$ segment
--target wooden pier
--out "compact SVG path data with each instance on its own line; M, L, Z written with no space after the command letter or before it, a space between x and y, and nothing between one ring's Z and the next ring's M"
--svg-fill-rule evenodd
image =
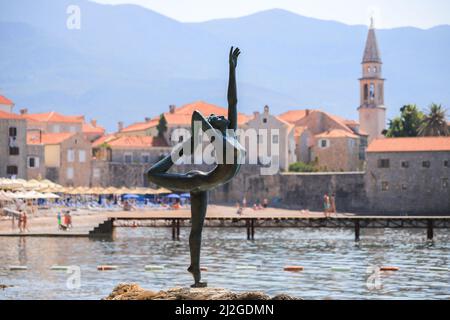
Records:
M217 210L209 210L205 220L219 222L217 226L222 227L228 226L246 228L248 241L255 239L255 235L256 229L266 227L274 227L278 226L300 228L350 228L354 230L355 240L356 242L360 241L360 235L361 229L407 228L416 229L422 229L426 230L427 239L432 241L434 234L434 229L439 229L450 228L450 216L365 216L349 214L340 214L327 218L321 213L304 213L292 210L271 209L256 211L248 208L243 215L238 215L233 212L224 212L216 209ZM156 220L169 222L169 224L172 229L172 240L180 240L180 227L190 220L190 210L177 210L175 211L140 211L111 213L107 215L107 219L94 230L90 232L90 236L94 237L99 236L111 236L114 229L114 221L123 220Z

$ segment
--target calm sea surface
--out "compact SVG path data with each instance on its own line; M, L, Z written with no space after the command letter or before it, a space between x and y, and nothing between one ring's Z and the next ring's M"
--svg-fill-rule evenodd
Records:
M450 271L432 271L429 267L450 268L450 231L436 229L434 244L426 244L426 230L361 230L361 244L355 245L352 230L326 229L256 228L255 241L246 241L246 228L205 228L201 265L208 267L208 271L203 274L210 287L222 287L237 291L259 290L270 294L285 293L308 299L450 299ZM0 283L14 286L0 291L0 299L99 299L108 295L116 284L123 282L135 282L148 289L156 290L192 284L192 278L186 271L189 262L188 239L189 228L181 229L181 241L171 241L171 230L167 228L118 228L115 241L97 241L81 238L0 238ZM73 289L67 287L68 279L72 276L64 271L49 270L52 265L75 265L80 267L80 287ZM400 271L375 273L370 266L400 266ZM303 272L294 273L282 271L285 265L298 265L306 267ZM97 271L97 265L117 265L119 270ZM28 271L9 271L10 265L27 265ZM144 271L144 265L165 266L162 271ZM333 271L331 267L350 267L348 271ZM257 269L241 269L242 266L253 266Z

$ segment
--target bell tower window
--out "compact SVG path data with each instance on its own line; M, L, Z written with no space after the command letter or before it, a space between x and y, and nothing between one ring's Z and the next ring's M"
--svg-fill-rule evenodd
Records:
M370 84L369 96L370 94L370 99L373 100L375 96L375 88L373 83Z
M368 85L366 84L364 84L364 100L366 101L368 98Z

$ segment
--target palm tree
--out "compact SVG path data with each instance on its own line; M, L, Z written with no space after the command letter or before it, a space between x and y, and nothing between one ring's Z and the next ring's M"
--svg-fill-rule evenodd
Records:
M443 109L441 105L435 104L433 103L430 107L428 113L424 117L421 125L419 129L419 136L448 136L449 132L447 123L446 118L446 113L445 109Z

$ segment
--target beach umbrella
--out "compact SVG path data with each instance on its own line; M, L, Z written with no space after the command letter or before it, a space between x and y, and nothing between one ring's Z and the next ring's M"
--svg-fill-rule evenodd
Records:
M167 196L167 198L174 199L178 199L181 197L179 195L175 194L171 194Z
M118 189L114 187L107 187L109 188L104 189L105 194L114 194L116 193Z
M190 193L184 193L179 196L182 198L190 198Z
M154 194L166 194L171 193L171 191L167 189L163 188L160 188L156 190Z
M0 201L6 202L10 202L13 201L13 198L12 198L5 193L6 192L0 191Z
M138 199L139 197L138 195L134 194L126 194L122 197L125 199Z
M42 199L56 199L61 198L57 195L52 193L44 193Z

